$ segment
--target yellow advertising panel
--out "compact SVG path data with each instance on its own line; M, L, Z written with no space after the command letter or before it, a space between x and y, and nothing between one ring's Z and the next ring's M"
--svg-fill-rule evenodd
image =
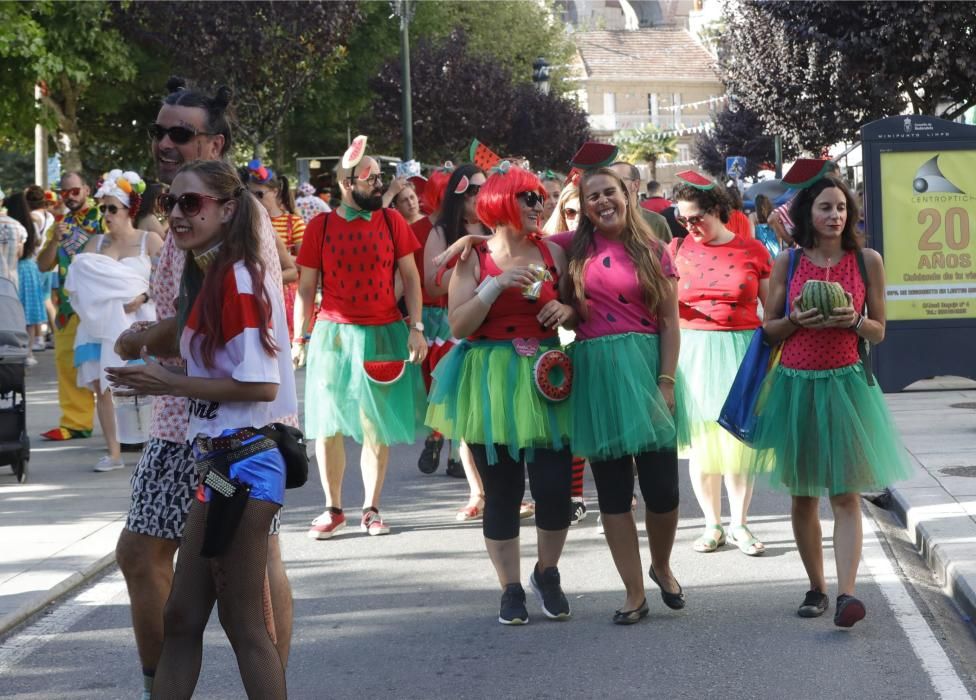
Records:
M891 320L944 320L976 317L976 150L881 152L880 161L887 318Z

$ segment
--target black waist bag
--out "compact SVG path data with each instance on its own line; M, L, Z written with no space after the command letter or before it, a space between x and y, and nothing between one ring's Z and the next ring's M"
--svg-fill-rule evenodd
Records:
M258 432L276 443L285 463L286 469L286 489L299 488L307 482L308 476L309 460L306 449L306 442L302 431L294 427L278 423L273 423L258 429Z

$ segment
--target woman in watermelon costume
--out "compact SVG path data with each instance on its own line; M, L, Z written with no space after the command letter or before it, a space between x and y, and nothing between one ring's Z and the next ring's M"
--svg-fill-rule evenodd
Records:
M526 467L536 506L538 560L529 579L549 619L569 618L570 605L561 589L558 565L569 524L570 496L569 408L566 402L549 401L535 385L534 367L545 351L558 347L557 326L573 321L573 309L559 301L558 281L566 270L563 251L536 234L540 225L544 189L536 176L505 161L499 164L481 189L477 202L478 217L495 232L459 265L450 280L449 319L454 336L466 338L443 359L435 371L426 423L452 438L468 442L484 484L485 498L483 529L487 549L502 588L499 623L524 624L529 621L520 575L519 510L524 493ZM530 285L537 296L528 299L524 293Z
M589 170L580 179L580 195L585 213L575 233L555 237L568 247L571 297L580 317L571 351L575 379L570 403L573 414L573 453L589 459L597 491L606 538L626 591L625 603L612 617L616 624L634 624L648 614L635 521L631 512L635 464L647 510L646 520L651 556L650 578L659 584L665 604L676 610L684 606L683 593L669 566L678 520L678 494L677 445L689 442L684 414L686 402L677 369L679 342L677 301L670 257L634 205L624 181L611 169L602 167Z
M768 395L755 429L753 469L764 470L768 454L774 459L771 481L787 488L792 496L791 523L811 586L797 612L802 617L819 617L829 608L818 500L826 489L834 516L833 547L839 586L833 623L848 628L866 615L863 603L853 596L862 543L860 492L881 490L910 474L910 467L880 390L859 356L859 342L881 343L885 333L885 280L882 259L876 251L859 249L856 233L857 203L842 180L815 172L794 200L789 214L796 225L794 236L800 250L784 251L775 259L763 328L772 342L783 342L781 361L767 379ZM843 286L849 300L826 315L816 308L804 311L800 304L801 292L808 280L834 281ZM786 288L792 254L794 263L791 284ZM790 299L790 314L784 318L786 299ZM810 167L821 169L820 160Z
M681 333L679 368L688 385L691 446L682 456L688 458L692 486L705 518L705 530L692 546L696 552L712 552L726 542L726 533L721 524L721 496L723 480L728 496L731 514L728 539L748 556L763 555L765 546L746 526L754 479L748 473L753 452L716 422L756 328L762 324L757 314L757 299L765 304L771 267L769 252L758 240L737 236L728 226L731 203L716 183L691 170L676 174L680 181L672 194L677 208L677 221L689 231L687 237L672 240L668 248L679 274L678 296Z

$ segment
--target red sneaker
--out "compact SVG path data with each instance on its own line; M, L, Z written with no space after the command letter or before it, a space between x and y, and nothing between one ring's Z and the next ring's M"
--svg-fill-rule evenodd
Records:
M307 538L318 540L323 540L332 538L335 533L346 526L346 518L344 514L340 513L337 514L328 509L314 520L311 527L307 532Z
M372 536L383 535L390 533L390 528L382 519L377 511L372 510L368 510L362 515L361 528L362 530Z

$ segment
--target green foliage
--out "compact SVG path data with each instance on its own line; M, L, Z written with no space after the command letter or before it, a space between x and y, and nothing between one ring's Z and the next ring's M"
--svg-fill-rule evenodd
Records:
M651 179L656 180L656 165L659 160L665 158L672 158L678 155L678 138L673 134L661 132L657 127L649 124L621 132L616 141L623 159L633 164L645 162L651 166Z
M748 160L744 176L753 176L763 169L775 162L775 150L773 137L767 134L766 129L756 113L740 105L733 103L730 107L719 112L713 116L714 128L711 132L700 136L695 143L696 159L705 171L717 178L726 178L726 157L735 156L743 156ZM793 160L798 154L797 148L785 144L783 154L785 160Z

